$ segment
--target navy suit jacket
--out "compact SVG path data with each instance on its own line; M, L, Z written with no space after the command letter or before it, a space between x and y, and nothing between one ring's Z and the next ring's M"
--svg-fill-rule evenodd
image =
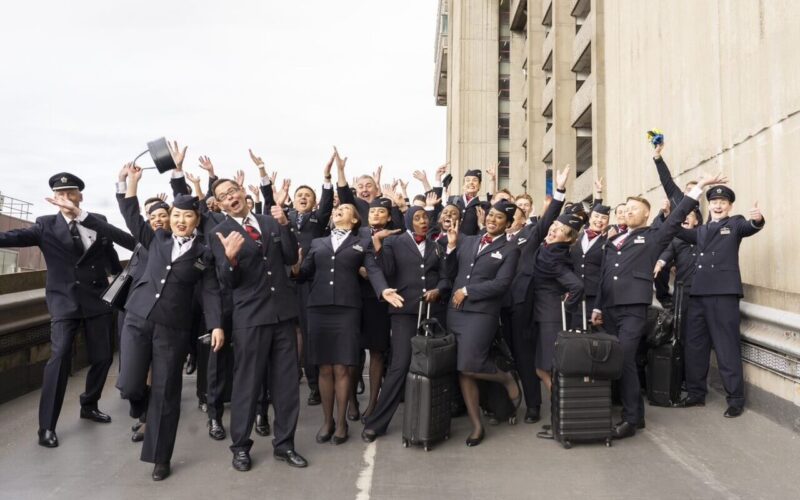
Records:
M668 269L674 264L676 268L675 282L684 282L684 290L688 290L692 285L693 280L696 268L696 258L697 254L696 245L692 243L688 243L678 238L674 238L658 258L665 263L665 268Z
M764 227L765 221L758 225L740 215L736 215L717 222L710 221L692 230L681 228L678 236L683 240L697 245L695 267L695 275L692 283L691 296L725 295L737 295L743 298L743 290L738 257L741 240L746 237L754 235Z
M584 253L581 242L585 232L581 232L577 240L571 248L571 256L575 273L581 278L584 284L585 295L589 297L594 297L598 294L598 290L600 282L600 275L603 256L603 248L606 243L606 236L602 235L598 235L592 243L591 247Z
M360 234L350 232L334 253L331 236L313 239L309 253L302 262L299 278L311 280L307 307L338 306L362 308L362 291L360 283L359 268L363 266L367 269L369 280L377 296L388 287L382 272L375 261L368 243Z
M95 242L79 257L74 254L73 243L67 222L59 212L58 214L38 217L32 226L0 233L0 247L27 247L38 246L42 252L47 266L46 281L46 301L50 315L54 320L92 317L111 313L112 309L99 298L109 284L108 279L110 275L119 273L122 269L111 238L99 234ZM130 248L134 246L133 238L120 230L123 235L117 235L122 239L129 238ZM105 220L104 216L97 214L89 214L100 219Z
M461 235L455 249L445 257L446 274L453 283L453 291L466 287L468 295L461 305L463 311L476 312L499 316L504 297L516 273L520 252L516 244L509 243L504 234L498 237L478 254L481 236L469 236ZM450 307L455 308L451 300Z
M381 251L375 256L388 282L388 287L395 288L404 300L403 306L399 308L389 305L389 314L418 314L420 297L427 291L437 289L443 297L448 294L450 287L450 283L445 274L442 260L444 253L440 245L428 238L425 243L424 257L420 252L416 243L411 235L406 232L385 238Z
M252 214L258 224L258 229L261 234L261 246L254 241L237 221L229 217L213 229L208 236L218 277L222 285L231 291L233 306L233 328L238 329L273 324L298 317L296 294L291 286L286 267L295 264L298 258L298 244L294 228L291 224L281 225L271 216ZM235 230L245 238L245 243L238 256L236 265L232 265L227 259L222 245L215 233L226 236Z

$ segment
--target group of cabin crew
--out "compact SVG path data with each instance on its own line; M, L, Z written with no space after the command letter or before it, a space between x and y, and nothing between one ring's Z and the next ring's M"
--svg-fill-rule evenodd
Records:
M72 173L58 173L48 180L58 214L39 217L31 227L0 233L0 247L39 246L47 263L46 301L51 317L51 355L45 367L39 410L39 445L57 448L56 426L65 394L74 337L83 326L90 365L80 403L80 417L104 424L112 420L97 405L113 358L114 314L100 298L111 277L122 270L114 244L134 251L128 267L134 279L119 321L120 371L117 386L136 420L131 439L142 442L141 460L154 464L153 480L168 478L178 425L185 362L203 372L200 405L208 414L208 436L219 441L230 435L233 468L242 472L250 469L251 432L273 436L274 458L298 468L309 464L295 449L294 438L300 408L299 385L303 372L310 390L307 405L321 405L322 417L315 441L340 445L349 439L348 421L362 421L361 439L369 443L386 434L402 399L421 302L456 338L459 387L471 426L465 445L477 447L486 436L479 406L479 380L502 385L517 408L526 402L525 423L539 422L543 386L550 392L555 338L562 328L561 303L569 310L572 326L580 328L586 313L592 325L618 337L624 352L624 370L619 384L623 418L613 428L614 438L628 438L646 426L636 358L656 280L667 284L672 267L684 287L685 407L705 405L710 352L713 346L728 403L724 417L741 416L745 402L739 338L739 300L743 294L737 254L741 240L763 229L765 220L755 203L747 218L732 214L735 195L723 176L705 174L682 189L675 184L657 146L654 161L668 199L656 216L645 198L632 196L613 210L602 202L602 183L597 181L592 205L565 202L569 166L553 174L553 192L541 215L535 215L532 197L498 190L481 200L482 171L466 170L460 194L450 195L447 165L437 168L433 186L423 171L413 172L425 193L408 200L405 181L381 186L380 173L356 177L354 187L347 183L346 162L335 149L324 168L321 192L304 185L291 192L289 179L278 186L260 157L249 153L259 172L260 186L245 186L241 171L232 178L217 177L208 157L200 157L200 167L209 174L207 192L198 177L182 169L186 151L173 142L172 205L158 197L140 200L138 186L143 170L127 163L118 174L115 196L128 231L114 227L103 216L82 210L84 182ZM490 347L499 335L509 344L516 370L497 364ZM367 350L369 354L369 400L362 413L357 400ZM222 425L226 383L230 393L230 430ZM697 206L703 192L709 204L705 218ZM267 408L275 409L271 427ZM668 287L658 297L669 300Z

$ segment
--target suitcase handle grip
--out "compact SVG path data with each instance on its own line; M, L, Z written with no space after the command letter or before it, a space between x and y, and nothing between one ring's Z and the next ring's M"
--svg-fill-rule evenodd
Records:
M587 327L586 304L585 299L582 302L582 325L584 331L588 331ZM561 303L562 325L562 330L567 331L566 317L565 304L566 300L562 300Z
M419 304L418 319L417 328L419 328L422 323L422 317L423 305L426 303L424 299L425 297L423 294L419 299ZM430 303L427 303L427 310L426 319L430 319L430 311L431 307Z

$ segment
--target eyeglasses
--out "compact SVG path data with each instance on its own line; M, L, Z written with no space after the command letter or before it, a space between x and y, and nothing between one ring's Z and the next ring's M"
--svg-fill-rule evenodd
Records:
M227 199L225 198L233 197L240 189L237 187L233 187L224 192L219 194L216 198L220 200Z

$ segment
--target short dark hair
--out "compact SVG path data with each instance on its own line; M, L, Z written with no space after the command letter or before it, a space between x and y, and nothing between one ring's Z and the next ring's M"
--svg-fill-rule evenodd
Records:
M419 194L414 196L413 201L419 201L426 202L426 196L421 194Z
M307 185L299 185L295 190L295 197L300 189L306 189L310 190L316 199L316 193L314 190L314 189Z
M217 180L212 183L211 188L212 193L216 199L216 188L224 183L228 182L233 184L238 188L240 187L237 182L231 179L227 178L218 178Z
M637 196L629 196L626 201L631 201L631 200L639 202L643 204L647 207L648 210L651 210L651 206L648 200L645 198Z
M143 206L146 206L152 203L159 202L161 202L162 201L160 197L156 196L145 199Z

